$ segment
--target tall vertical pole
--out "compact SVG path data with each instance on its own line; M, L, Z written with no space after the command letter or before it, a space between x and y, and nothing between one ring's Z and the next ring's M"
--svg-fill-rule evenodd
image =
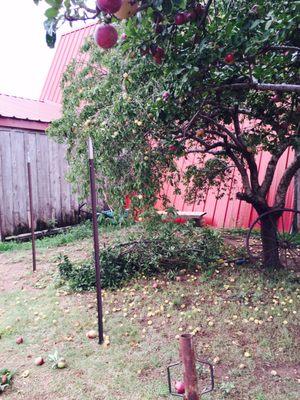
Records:
M184 334L180 336L180 357L183 364L184 373L184 377L185 393L184 400L200 400L200 396L199 396L197 375L196 366L195 353L193 344L192 339L192 335L188 334Z
M99 239L98 222L97 218L96 201L97 198L96 191L94 158L93 145L91 138L90 137L88 142L89 154L89 159L90 181L90 185L92 208L93 236L94 242L94 254L95 268L96 278L97 300L98 320L98 324L99 344L102 344L104 342L103 331L103 322L102 299L101 291L100 270L100 258Z
M31 166L30 159L28 154L27 168L28 174L28 179L29 197L29 201L30 221L31 232L32 244L32 256L33 272L37 271L36 270L36 250L35 243L34 222L33 208L32 189L32 185Z

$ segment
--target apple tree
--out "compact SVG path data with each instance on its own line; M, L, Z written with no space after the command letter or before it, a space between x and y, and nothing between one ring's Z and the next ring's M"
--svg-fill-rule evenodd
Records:
M90 54L84 66L73 61L63 79L64 97L62 118L51 125L50 133L68 144L74 179L84 172L85 143L89 134L94 138L97 154L97 163L100 173L99 184L110 200L121 198L127 193L139 193L136 202L154 203L166 180L171 181L175 191L180 192L179 182L185 181L186 195L190 201L197 200L208 186L215 185L221 196L232 169L236 168L240 174L243 187L236 197L253 205L258 214L284 207L287 190L300 167L299 140L299 102L300 84L299 75L300 57L297 2L286 0L209 0L204 4L182 0L153 0L129 3L135 10L127 20L121 22L112 14L100 8L102 0L98 0L96 9L90 9L84 1L48 1L56 11L48 14L46 28L53 24L47 34L53 37L56 28L60 22L95 18L102 23L95 36L99 46L90 38L82 49ZM265 267L276 267L280 265L276 234L278 215L263 220L261 233L263 242ZM268 195L279 159L290 147L296 155L278 184L274 202L268 202ZM111 45L107 45L108 36L100 36L104 23L117 29L118 43L111 51L102 50L115 45L115 31ZM270 152L270 159L263 177L258 175L257 154L261 151ZM182 173L178 169L176 160L196 154L195 162Z

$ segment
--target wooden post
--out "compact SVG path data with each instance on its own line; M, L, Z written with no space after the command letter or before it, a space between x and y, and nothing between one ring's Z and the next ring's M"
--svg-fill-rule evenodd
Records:
M37 271L36 270L36 251L35 242L34 221L33 207L32 190L32 185L31 166L30 159L28 154L27 168L28 174L28 178L29 198L29 202L30 222L31 233L32 245L32 256L33 272Z
M94 242L94 252L95 268L96 278L97 300L98 320L98 324L99 344L102 344L104 342L103 327L103 322L102 299L101 291L100 270L100 259L99 236L98 223L97 216L97 212L96 208L97 202L95 170L94 162L93 145L91 138L89 138L88 146L89 152L89 158L90 180L90 185L92 208L93 236Z
M194 347L192 341L192 335L188 334L183 334L180 338L180 357L183 364L184 378L185 393L184 398L186 400L200 400L200 395L199 395L197 375L196 366L195 354Z

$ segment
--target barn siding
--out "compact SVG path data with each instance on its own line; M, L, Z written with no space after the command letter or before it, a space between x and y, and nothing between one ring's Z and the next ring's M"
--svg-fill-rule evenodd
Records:
M255 219L258 216L252 206L243 201L236 199L236 193L240 191L242 186L240 176L237 170L233 169L232 177L224 197L218 198L216 195L216 189L212 188L205 193L204 198L191 205L189 205L183 201L184 196L173 194L173 189L170 184L166 184L164 188L163 193L167 194L173 207L179 211L204 211L207 213L205 217L207 223L212 226L220 228L248 228ZM274 200L277 186L286 168L294 160L294 152L288 149L281 158L276 169L274 179L269 192L268 201L272 205ZM289 188L286 198L286 207L300 209L300 172L296 179L298 184L294 185L294 180ZM257 155L257 163L259 170L260 183L264 176L267 164L270 158L270 153L262 152ZM178 166L182 173L191 162L195 162L195 156L192 154L188 160L182 159L178 161ZM156 208L162 209L162 205L159 201ZM296 204L295 197L298 199ZM184 189L182 185L179 186Z
M56 143L42 132L35 132L27 130L4 128L0 127L0 240L9 235L25 232L29 230L29 222L28 218L29 206L28 191L27 158L28 152L31 162L33 189L33 202L35 213L35 229L45 228L51 220L56 220L59 227L76 222L76 213L78 206L78 197L72 191L71 185L66 181L65 176L68 166L65 156L66 152L64 146Z

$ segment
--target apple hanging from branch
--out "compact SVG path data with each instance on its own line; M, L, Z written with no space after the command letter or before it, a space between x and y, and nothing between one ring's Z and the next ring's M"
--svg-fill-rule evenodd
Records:
M113 47L117 43L118 37L118 33L116 29L115 29L113 25L108 24L106 25L100 25L96 30L94 38L99 47L103 48L104 49L109 49Z
M97 7L102 11L110 14L114 14L118 12L121 8L122 4L122 0L97 0L96 3Z

